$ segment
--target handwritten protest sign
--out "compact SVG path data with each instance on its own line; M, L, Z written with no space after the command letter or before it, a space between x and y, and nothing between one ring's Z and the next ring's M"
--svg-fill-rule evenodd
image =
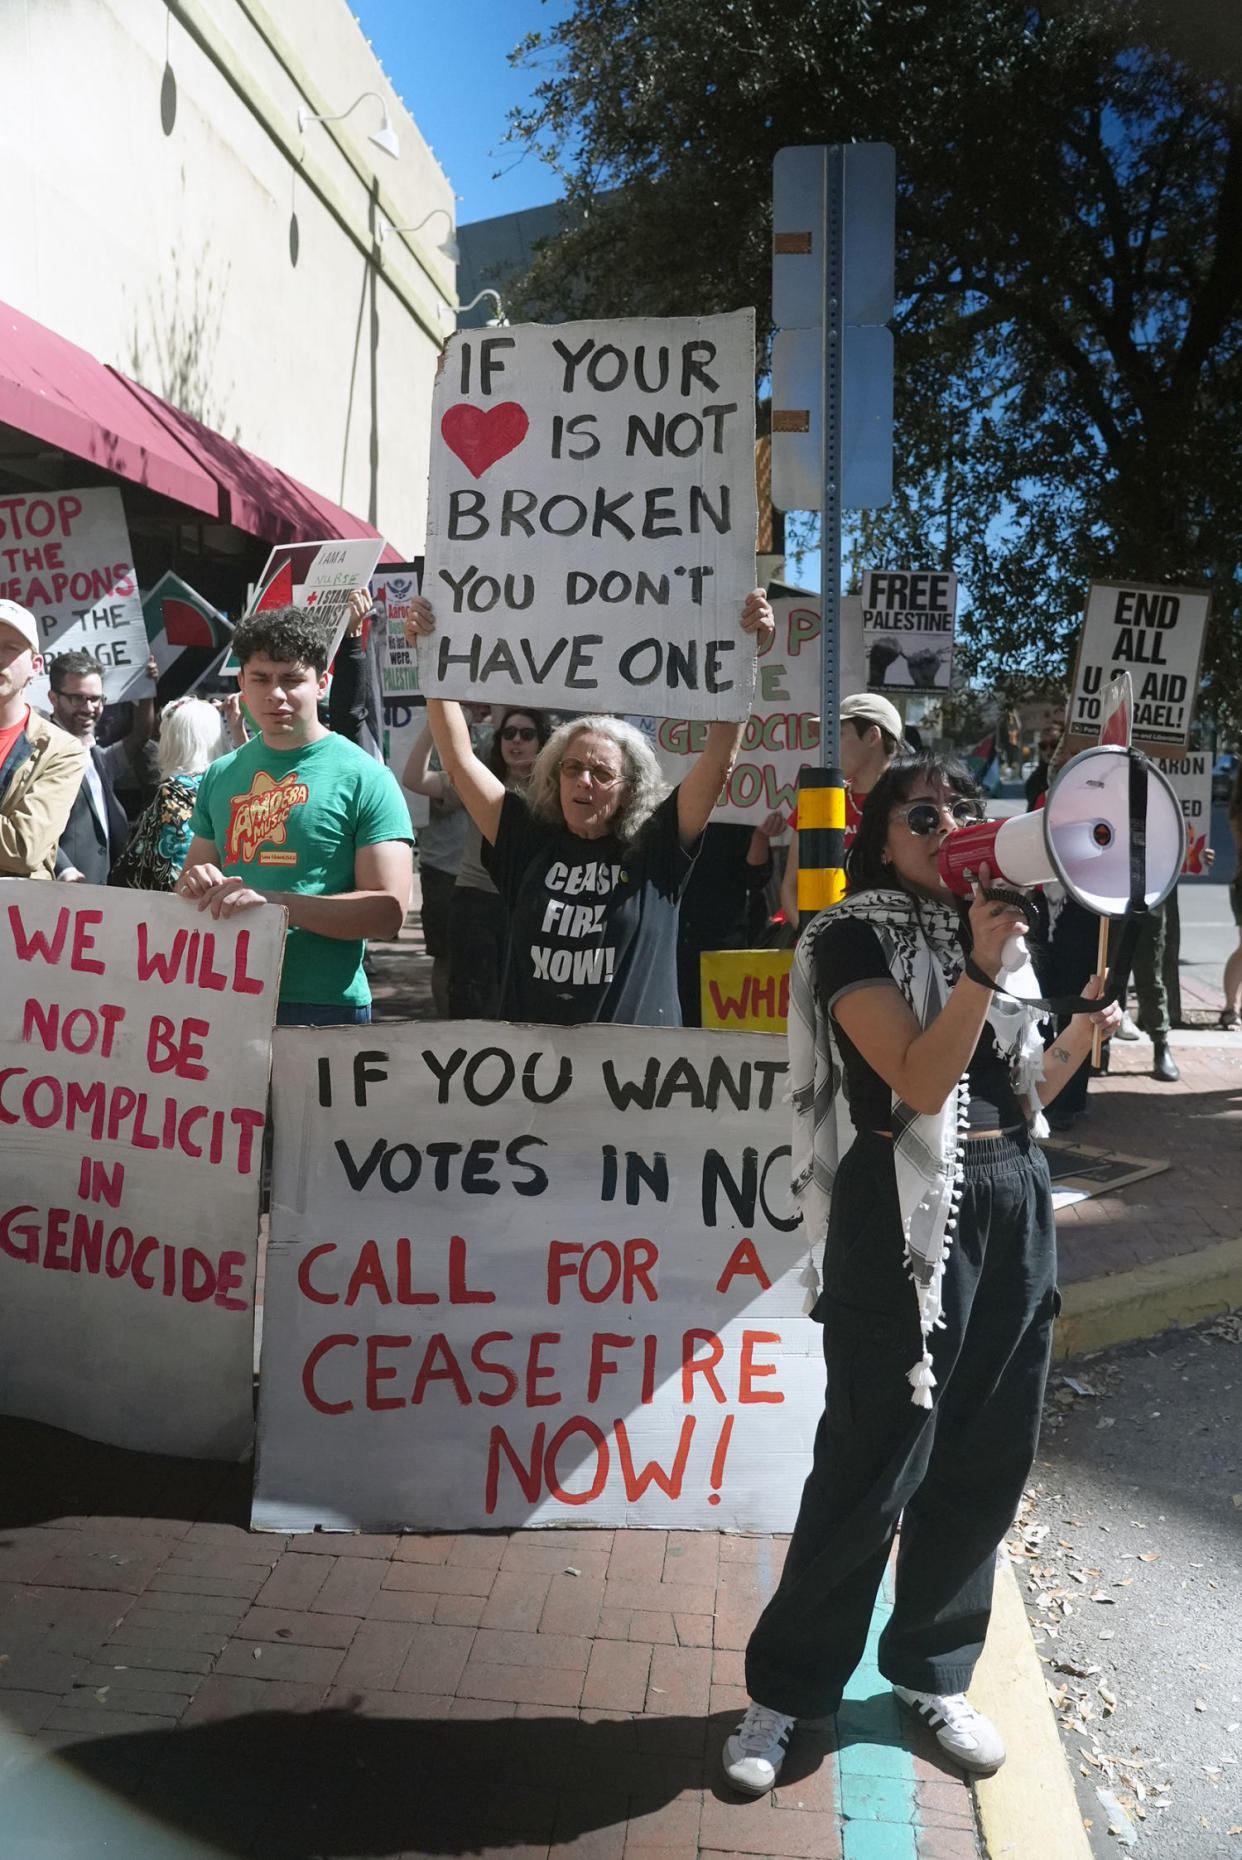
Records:
M437 615L437 632L419 648L421 685L428 694L562 709L732 719L744 717L754 688L754 653L737 620L753 580L756 528L753 311L723 316L576 323L457 333L450 338L435 386L425 591Z
M35 613L45 662L44 672L28 686L29 699L46 710L50 661L61 652L89 650L102 663L104 694L109 699L118 698L147 660L146 634L121 494L113 487L32 494L11 494L0 497L0 598L12 599Z
M885 691L946 692L951 684L957 589L956 576L949 572L885 571L869 571L862 576L862 618L867 661L867 686Z
M426 722L426 710L421 706L415 706L409 699L385 698L383 702L384 737L384 757L386 764L396 777L399 784L411 751ZM410 813L412 826L416 829L426 824L429 817L429 798L402 786L402 792Z
M246 612L253 614L291 605L306 609L319 620L329 638L329 665L349 624L348 596L353 589L368 585L384 545L381 538L370 537L361 539L339 539L283 545L272 548ZM231 649L215 674L219 676L237 676L241 666Z
M294 1029L276 1033L273 1213L267 1267L254 1525L264 1529L500 1527L558 1523L784 1530L794 1516L823 1395L819 1332L804 1316L798 1273L805 1250L791 1210L785 1044L764 1036L641 1029L524 1027L460 1022L334 1030L331 1037Z
M422 565L420 560L414 563L376 570L370 583L374 604L373 625L378 627L380 675L384 697L404 697L419 690L417 650L406 643L405 622L409 613L411 600L419 591Z
M1181 872L1183 878L1207 877L1209 869L1203 856L1211 843L1211 795L1212 755L1205 750L1195 750L1181 758L1163 760L1161 768L1179 799L1186 825L1187 849Z
M770 811L780 811L790 825L795 821L799 769L819 762L821 682L821 602L816 592L768 589L776 628L759 655L756 695L737 760L713 813L713 819L760 825ZM639 723L654 745L667 780L678 785L706 741L706 725L686 718L653 718ZM862 647L861 604L856 596L841 600L841 628L839 638L840 689L842 696L865 689Z
M707 951L700 955L701 1015L703 1027L782 1034L786 1032L792 950L760 949Z
M141 892L13 880L0 883L0 1121L5 1161L0 1206L0 1409L127 1448L195 1457L241 1458L252 1440L253 1303L260 1157L271 1033L284 932L284 912L265 906L216 924L179 898Z
M1132 745L1157 754L1186 748L1196 694L1211 596L1204 591L1139 584L1093 583L1089 589L1069 712L1071 748L1078 737L1094 743L1098 735L1104 696L1115 673L1130 671L1135 695L1132 723Z

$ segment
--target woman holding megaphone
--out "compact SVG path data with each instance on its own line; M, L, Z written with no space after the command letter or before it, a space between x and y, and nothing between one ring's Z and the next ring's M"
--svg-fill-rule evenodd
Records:
M879 1665L900 1699L931 1726L946 1752L971 1771L993 1770L1005 1757L998 1731L964 1699L988 1626L996 1549L1013 1518L1033 1457L1057 1307L1055 1241L1048 1169L1031 1128L1089 1049L1096 1024L1108 1036L1121 1020L1113 1004L1077 1016L1044 1054L1029 965L1001 974L1027 924L1017 902L989 894L987 868L968 903L953 896L941 876L940 848L959 828L983 819L984 797L961 763L925 755L891 766L870 791L847 863L847 897L813 922L795 955L789 1018L794 1113L794 1186L812 1244L826 1231L823 1290L812 1313L824 1326L827 1398L781 1583L752 1634L746 1657L751 1708L724 1748L725 1773L738 1788L758 1794L772 1786L797 1719L831 1715L864 1651L874 1603L900 1519L893 1613L879 1641ZM854 1133L838 1143L838 1113L847 1111Z

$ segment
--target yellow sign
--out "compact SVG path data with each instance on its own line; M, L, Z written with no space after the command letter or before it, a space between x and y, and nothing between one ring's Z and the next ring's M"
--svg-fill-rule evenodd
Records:
M792 950L757 949L703 952L700 961L702 1026L706 1028L782 1033L786 1030Z

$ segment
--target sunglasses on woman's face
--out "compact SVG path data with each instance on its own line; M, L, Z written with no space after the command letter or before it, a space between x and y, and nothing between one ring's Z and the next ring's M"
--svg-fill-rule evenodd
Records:
M894 817L903 820L909 831L917 837L925 837L939 830L943 816L947 815L955 826L960 827L978 823L983 817L977 804L965 797L950 802L916 801L894 811Z
M501 739L507 742L516 741L529 742L537 739L537 731L534 727L512 726L505 726L501 732Z

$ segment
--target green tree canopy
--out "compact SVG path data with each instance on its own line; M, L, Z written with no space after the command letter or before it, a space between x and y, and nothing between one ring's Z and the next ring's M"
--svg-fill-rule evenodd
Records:
M857 546L870 564L953 565L971 599L967 637L976 670L1007 688L1063 675L1089 579L1118 577L1213 586L1213 620L1206 669L1216 710L1242 720L1242 477L1238 465L1242 356L1242 69L1185 0L1169 17L1144 0L579 0L569 17L515 52L548 70L514 129L561 171L573 229L544 247L509 295L526 316L690 314L770 302L771 158L784 145L886 139L897 148L899 200L895 503L865 517Z

